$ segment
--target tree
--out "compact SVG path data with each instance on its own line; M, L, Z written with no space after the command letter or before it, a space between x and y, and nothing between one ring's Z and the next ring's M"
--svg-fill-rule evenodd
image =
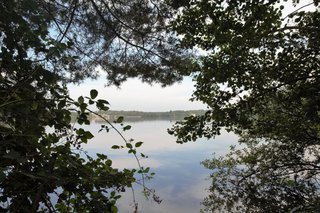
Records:
M95 78L99 73L97 67L108 73L108 82L118 85L128 77L139 77L146 82L161 82L164 86L181 79L181 73L188 72L188 55L177 49L175 36L168 31L168 20L172 17L171 8L161 1L156 1L70 0L42 1L38 0L0 1L0 133L0 211L20 212L55 211L67 212L71 211L84 212L117 212L116 202L119 197L118 192L130 187L135 180L135 170L126 170L120 171L112 167L112 161L105 155L99 154L95 157L89 156L81 151L81 146L94 136L82 127L75 127L71 121L71 111L77 114L76 122L81 125L89 125L90 104L100 110L108 110L108 101L97 99L98 91L93 90L85 97L81 96L75 101L69 97L66 84L70 82L78 83L88 77ZM133 143L125 140L125 147L138 159L136 150L142 143ZM137 172L142 174L142 179L146 178L149 168L141 169ZM106 131L114 127L110 122L108 126L101 126ZM52 199L57 199L56 203L51 203ZM126 125L123 130L131 128Z
M182 45L186 48L196 47L206 51L206 55L197 57L198 69L194 71L196 86L193 99L203 101L209 108L204 116L190 117L184 121L176 124L169 132L177 136L179 143L194 141L199 137L213 137L220 134L222 127L239 135L242 148L232 148L228 155L204 161L204 166L213 170L210 194L204 201L206 208L213 211L226 210L232 212L316 212L320 209L320 190L319 183L320 161L319 147L320 139L320 14L318 0L299 7L299 1L275 1L271 0L251 1L240 0L220 1L204 1L192 1L179 7L180 12L174 23L174 28L182 38ZM283 15L291 3L296 8L287 15ZM305 10L308 5L310 10Z

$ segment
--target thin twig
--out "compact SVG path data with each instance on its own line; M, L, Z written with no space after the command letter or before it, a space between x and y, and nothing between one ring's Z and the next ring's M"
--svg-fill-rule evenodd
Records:
M73 21L73 20L77 6L77 0L74 0L74 6L72 11L71 16L66 28L58 42L60 43L64 38L66 35Z
M116 131L119 136L120 134L120 136L125 143L126 144L130 144L119 130L109 121L105 118L99 114L87 108L88 111L93 114L101 118L102 119L111 126L111 128L115 130ZM137 153L132 153L134 156L137 162L139 168L142 172L141 171L142 180L142 184L145 190L146 187L145 186L145 176L139 159L137 155L135 154Z
M283 18L281 19L283 20L287 18L300 10L313 4L314 4L314 1L301 7L290 13L286 16Z

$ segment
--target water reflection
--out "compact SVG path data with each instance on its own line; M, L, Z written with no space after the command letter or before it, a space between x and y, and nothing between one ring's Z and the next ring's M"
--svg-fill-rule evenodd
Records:
M138 150L149 156L149 158L142 161L143 166L150 166L156 174L155 178L147 184L152 188L154 188L163 201L159 206L154 202L146 200L143 195L139 193L139 189L136 190L136 195L139 206L139 212L165 213L170 212L180 213L199 212L201 207L200 203L206 194L205 190L210 184L206 179L210 172L201 166L200 162L211 157L214 152L216 156L225 154L228 150L230 146L235 144L237 140L235 135L224 133L214 140L200 139L196 143L176 144L173 136L168 135L166 130L174 124L169 121L147 121L132 123L127 123L133 127L130 131L123 132L127 139L133 138L136 141L143 141L144 143ZM98 152L107 154L113 161L114 166L120 168L136 168L137 166L133 156L128 155L126 150L113 150L109 148L113 145L123 145L121 139L116 133L112 131L108 133L98 132L101 124L91 124L90 129L95 137L85 148L91 156ZM133 212L133 207L129 205L132 201L132 194L128 191L123 197L119 203L119 212Z

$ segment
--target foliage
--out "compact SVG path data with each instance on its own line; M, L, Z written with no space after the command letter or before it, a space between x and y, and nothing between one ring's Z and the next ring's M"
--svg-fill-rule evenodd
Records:
M135 180L134 176L135 170L126 170L120 171L112 167L112 162L106 155L98 154L94 159L81 151L81 146L94 136L80 125L90 125L88 117L91 105L103 111L108 110L108 101L97 99L98 91L92 90L89 97L79 97L77 101L70 99L65 82L79 82L87 77L95 77L99 74L98 65L102 71L107 72L110 83L118 84L128 77L139 77L148 82L157 81L165 85L182 78L178 72L184 73L189 63L182 52L177 51L174 35L166 32L171 15L170 10L162 1L143 1L63 0L51 1L29 0L9 0L0 2L0 157L0 211L20 212L53 211L70 212L117 212L116 201L119 197L118 192L131 185ZM138 161L136 149L143 144L139 142L134 144L124 141L129 153L133 154ZM150 169L139 166L142 179L146 178ZM77 126L71 122L71 112L77 112ZM109 128L116 128L109 122ZM55 204L50 202L56 198ZM104 126L103 130L110 130ZM124 130L128 130L127 125Z
M170 7L160 1L137 0L131 1L93 0L86 1L78 0L69 0L47 1L30 0L16 1L11 0L1 3L2 37L3 44L20 43L22 50L26 51L23 56L29 58L31 62L39 62L55 73L63 74L63 80L77 82L82 79L99 75L97 68L107 73L107 78L114 84L118 85L128 77L138 77L147 82L161 82L164 86L182 78L179 72L187 72L189 61L177 47L176 36L168 31L168 21L172 16Z
M57 210L63 212L75 211L80 212L89 211L98 211L115 212L115 204L119 196L115 192L123 191L125 186L130 187L134 180L134 171L130 170L119 171L112 167L112 161L105 155L99 154L94 159L81 151L81 146L94 136L81 127L77 128L71 123L70 107L77 111L78 115L77 122L89 124L88 115L85 104L81 98L77 101L73 101L67 96L60 92L66 92L63 88L56 87L48 92L42 93L27 87L16 87L14 93L8 93L20 99L14 103L8 103L10 96L2 96L7 102L1 106L1 181L0 206L2 211L20 212L22 210L32 212L42 209L52 211ZM92 104L98 104L101 100L95 101L88 97ZM27 98L25 93L26 89L31 97L30 99L21 99ZM50 99L44 99L43 95L50 95ZM38 95L42 98L35 99ZM51 203L56 198L56 203Z
M180 13L174 23L174 28L183 38L183 46L187 48L197 47L206 51L206 55L198 60L198 68L195 72L196 90L193 98L207 104L208 109L205 115L193 117L178 123L169 132L176 135L180 143L194 141L199 137L213 137L220 134L222 128L238 133L243 148L232 149L228 155L203 162L206 167L213 170L211 192L204 202L208 210L219 211L225 210L233 212L293 212L297 211L310 212L319 212L320 200L319 182L320 162L319 148L320 136L320 77L319 73L320 61L320 9L317 1L298 6L299 1L275 1L271 0L251 1L204 1L192 1L179 9ZM287 7L292 4L296 7L287 16ZM308 5L312 10L304 10Z

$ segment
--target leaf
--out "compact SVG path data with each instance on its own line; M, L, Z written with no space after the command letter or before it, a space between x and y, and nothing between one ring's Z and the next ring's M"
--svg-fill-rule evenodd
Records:
M116 121L116 123L122 123L124 119L124 117L123 116L119 116Z
M66 103L66 101L65 100L61 100L58 105L58 108L61 109L64 107L65 107Z
M106 160L107 159L107 155L99 153L95 154L97 155L97 157L103 160Z
M92 139L94 136L90 131L86 131L85 134L86 138L88 139Z
M117 213L118 212L118 208L115 206L111 206L111 212L113 213Z
M99 99L98 102L100 102L100 103L109 105L109 102L103 99Z
M84 99L83 96L81 96L78 98L78 102L81 104L84 103Z
M116 145L114 145L110 148L113 149L120 149L120 146Z
M106 100L100 99L96 102L97 109L98 108L100 110L106 111L109 110L109 107L105 105L109 104Z
M134 153L132 154L136 154L136 150L132 149L131 148L128 152L129 154Z
M91 99L95 99L97 97L98 93L98 91L94 89L93 88L90 92L90 95Z
M150 171L150 167L148 167L142 172L147 173Z
M142 142L137 142L135 145L135 147L139 147L144 143Z
M124 127L123 126L123 131L130 130L132 128L130 127L132 126L128 125Z
M134 148L133 147L132 144L128 143L126 143L126 147L130 149Z

